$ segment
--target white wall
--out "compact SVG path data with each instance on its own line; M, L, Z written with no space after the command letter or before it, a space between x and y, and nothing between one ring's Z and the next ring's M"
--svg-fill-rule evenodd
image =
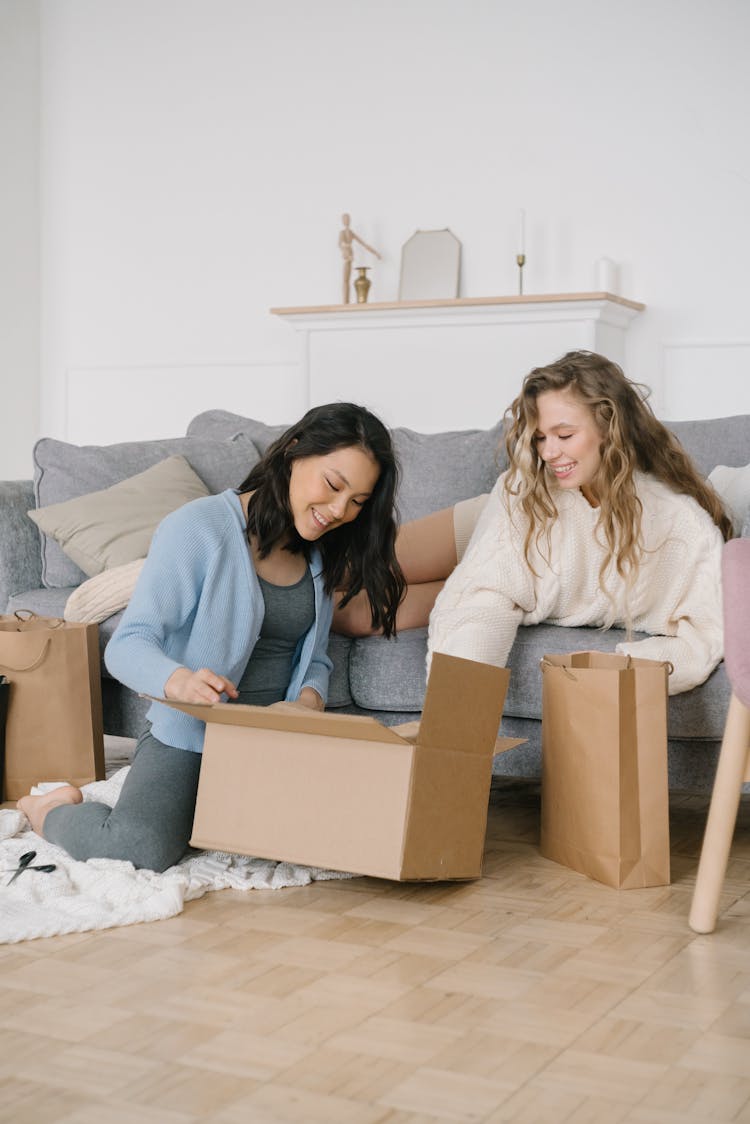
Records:
M39 8L37 0L0 0L0 479L25 478L31 475L31 449L39 427L39 98Z
M580 292L592 289L594 261L605 253L621 264L621 293L649 306L629 331L628 373L653 385L663 413L671 417L750 410L750 330L747 326L750 158L748 143L750 5L743 0L516 0L89 0L42 0L42 431L80 441L179 433L196 410L213 406L288 421L306 406L295 335L268 307L338 302L341 264L336 242L342 210L351 211L353 228L385 255L373 270L372 301L396 298L401 244L416 230L450 226L463 244L461 295L513 294L518 207L527 209L527 292ZM449 401L460 387L431 387Z

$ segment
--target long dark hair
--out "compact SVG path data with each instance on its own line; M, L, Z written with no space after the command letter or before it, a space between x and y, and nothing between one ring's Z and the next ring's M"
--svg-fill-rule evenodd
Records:
M284 549L309 557L311 545L298 534L294 526L289 501L289 485L293 460L301 458L326 455L340 448L357 447L370 454L381 470L372 493L354 520L336 527L321 537L316 544L322 556L325 590L330 595L336 590L343 590L342 606L364 588L370 604L373 628L381 628L385 636L394 636L396 611L405 591L405 580L395 554L396 527L394 509L399 470L389 431L379 419L364 407L347 402L338 402L313 408L269 446L263 456L239 487L241 493L251 492L248 507L248 541L253 535L261 558L265 557L282 538L287 539Z

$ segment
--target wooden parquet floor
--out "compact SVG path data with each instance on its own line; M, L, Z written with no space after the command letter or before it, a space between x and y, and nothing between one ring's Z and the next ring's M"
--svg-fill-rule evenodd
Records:
M669 888L616 892L539 857L539 789L531 782L498 781L492 790L484 878L472 884L399 885L365 878L278 891L218 892L188 904L182 916L167 921L0 947L0 1121L10 1124L186 1124L200 1120L220 1124L435 1124L445 1121L529 1124L696 1124L711 1121L750 1124L750 798L744 796L717 932L700 938L690 931L687 920L708 798L673 794L671 804L673 883Z

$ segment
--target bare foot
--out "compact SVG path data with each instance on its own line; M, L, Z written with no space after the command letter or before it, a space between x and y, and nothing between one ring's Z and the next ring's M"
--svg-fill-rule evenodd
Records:
M63 785L41 795L29 795L17 800L17 808L27 816L34 832L41 836L46 815L52 808L60 805L69 804L73 805L82 802L83 798L81 790L73 785Z

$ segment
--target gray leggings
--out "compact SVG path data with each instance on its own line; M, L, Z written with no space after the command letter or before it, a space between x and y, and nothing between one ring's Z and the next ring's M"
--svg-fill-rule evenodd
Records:
M187 850L192 828L202 754L175 748L158 741L148 730L139 738L132 763L115 808L94 802L54 807L46 816L43 832L47 840L63 848L75 859L83 861L98 857L131 861L135 867L163 871L180 860Z

